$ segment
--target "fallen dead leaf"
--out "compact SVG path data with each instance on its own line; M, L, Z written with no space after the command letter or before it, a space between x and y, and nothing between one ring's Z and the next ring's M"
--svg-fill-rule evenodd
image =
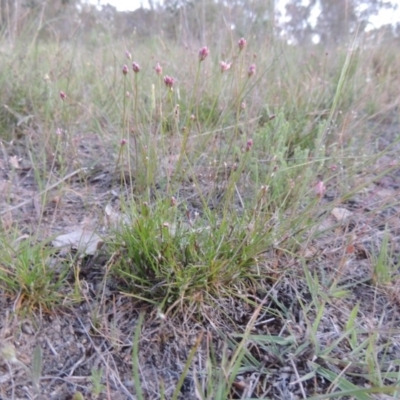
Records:
M383 198L387 198L394 197L396 195L396 191L392 190L394 189L388 189L384 188L379 190L375 193L379 196Z
M129 222L129 218L127 215L114 211L111 205L107 204L104 211L105 215L106 223L107 227L113 229L118 229L123 225L127 225Z
M20 169L19 161L18 160L17 156L14 155L9 158L9 162L11 166L15 169Z
M352 212L344 208L335 207L331 212L331 215L338 221L343 221L348 218L353 214Z
M60 235L52 241L52 245L57 248L61 248L70 247L76 250L80 253L88 255L94 255L102 246L104 242L95 232L81 229L78 229L74 231L66 234Z
M317 248L313 246L308 246L310 247L305 248L302 252L303 257L306 258L312 258L317 255L318 251L318 249Z

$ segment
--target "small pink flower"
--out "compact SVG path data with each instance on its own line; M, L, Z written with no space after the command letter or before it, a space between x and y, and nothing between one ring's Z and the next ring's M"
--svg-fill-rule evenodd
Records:
M205 60L209 54L209 49L205 46L203 47L199 50L199 60L200 62Z
M127 50L126 49L125 54L126 58L130 60L132 59L131 53Z
M253 141L252 139L248 139L246 146L246 150L247 152L250 151L253 145Z
M326 187L323 182L324 181L318 181L318 182L315 187L315 192L317 197L322 198L324 195L326 191Z
M221 61L220 64L221 73L223 73L227 71L231 68L231 64L229 63L227 63L223 61Z
M127 75L128 71L128 67L125 63L125 65L123 65L122 69L122 73L125 75Z
M247 41L242 37L238 42L239 51L242 51L245 47L247 43Z
M140 67L138 63L134 62L132 64L132 68L135 73L138 73L140 71Z
M255 64L251 64L248 70L248 77L250 77L255 74L256 70L256 66Z
M67 95L64 93L66 92L60 91L59 95L60 95L61 100L65 101L64 100L66 99Z
M172 88L174 84L174 78L169 76L165 76L164 78L164 82L165 84L168 88Z
M156 73L159 75L163 74L162 73L162 68L160 64L161 63L157 63L156 67L155 68Z
M122 139L120 143L121 147L122 146L126 145L127 141L126 139Z

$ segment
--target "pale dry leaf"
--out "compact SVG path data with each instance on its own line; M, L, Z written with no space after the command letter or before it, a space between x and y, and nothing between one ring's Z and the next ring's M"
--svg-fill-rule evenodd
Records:
M52 241L52 245L57 248L62 248L69 247L76 250L80 253L88 255L93 255L100 249L104 242L95 232L88 230L78 229L74 231L66 234L60 235Z
M9 158L9 162L12 168L16 169L20 169L19 161L17 157L17 156L14 155Z
M336 223L333 218L332 216L328 216L328 217L322 220L318 227L318 231L321 232L330 230L330 229L336 225Z
M312 258L317 255L318 251L318 249L316 247L312 246L308 246L303 250L302 254L304 258Z
M107 227L113 229L117 229L121 227L122 225L126 225L129 223L129 219L127 215L114 211L111 205L107 204L104 211L105 215L106 223Z
M331 212L331 214L338 222L343 221L348 218L353 214L352 212L344 208L335 207Z
M375 193L380 197L385 198L390 198L395 196L396 194L395 190L389 189L384 188L379 190Z

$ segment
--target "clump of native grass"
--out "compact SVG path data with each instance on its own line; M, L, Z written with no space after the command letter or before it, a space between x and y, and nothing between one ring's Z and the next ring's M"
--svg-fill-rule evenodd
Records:
M369 175L375 159L369 156L349 132L357 126L363 127L369 116L364 109L364 99L370 92L359 69L362 53L358 48L348 49L333 70L327 59L328 55L313 56L309 62L299 65L293 61L298 50L282 47L278 49L261 48L255 56L243 37L234 48L226 48L224 61L208 47L202 47L197 55L192 51L180 70L172 69L172 60L144 68L140 67L139 59L126 53L133 70L124 64L120 77L123 83L121 134L118 164L128 163L132 200L122 201L122 213L126 216L109 247L117 256L112 270L121 278L128 293L164 307L187 300L202 300L204 292L219 295L232 295L240 286L256 287L259 279L284 272L267 270L266 263L274 250L293 255L301 253L324 211L352 196L367 184L367 179L361 182L356 177ZM325 196L327 189L334 202L330 206Z

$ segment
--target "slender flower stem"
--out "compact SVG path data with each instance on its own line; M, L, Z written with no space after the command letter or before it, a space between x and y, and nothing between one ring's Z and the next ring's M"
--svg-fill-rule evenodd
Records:
M138 172L139 167L138 146L137 135L139 131L138 114L138 73L135 73L134 76L134 120L135 128L133 134L134 143L135 149L135 170L137 174Z
M200 74L201 59L198 64L195 81L189 106L188 111L186 117L183 133L182 143L176 169L176 176L179 176L183 159L186 154L186 148L189 135L191 128L192 121L191 117L192 113L192 110L194 106L194 99L195 101L197 91ZM198 118L198 109L196 106L196 118Z

